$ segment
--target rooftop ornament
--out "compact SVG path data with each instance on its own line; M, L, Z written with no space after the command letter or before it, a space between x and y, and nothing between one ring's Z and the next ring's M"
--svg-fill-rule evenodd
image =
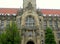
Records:
M26 9L31 10L33 9L31 2L29 2L27 7L26 8Z

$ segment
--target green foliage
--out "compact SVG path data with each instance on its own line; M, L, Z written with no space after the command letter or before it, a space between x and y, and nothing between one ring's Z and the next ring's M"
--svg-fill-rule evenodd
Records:
M45 44L56 44L54 36L54 34L51 28L48 27L46 30L45 37Z
M6 44L6 34L4 33L3 32L0 36L0 44Z
M6 32L4 33L2 33L1 38L0 42L1 41L0 43L3 44L21 44L21 36L19 31L17 27L15 22L12 22L10 26L9 24L6 28Z

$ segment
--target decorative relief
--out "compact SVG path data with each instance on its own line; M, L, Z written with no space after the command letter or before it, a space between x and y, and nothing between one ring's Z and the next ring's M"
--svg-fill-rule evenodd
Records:
M27 7L26 8L26 9L31 10L33 9L31 2L29 2Z

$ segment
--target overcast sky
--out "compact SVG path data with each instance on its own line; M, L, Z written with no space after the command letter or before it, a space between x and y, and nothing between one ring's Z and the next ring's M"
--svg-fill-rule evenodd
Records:
M36 0L37 8L44 9L60 9L60 0ZM23 7L23 0L0 0L0 8L18 8Z

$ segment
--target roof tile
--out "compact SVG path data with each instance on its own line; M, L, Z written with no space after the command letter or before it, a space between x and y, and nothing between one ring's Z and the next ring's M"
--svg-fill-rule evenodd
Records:
M0 15L1 13L4 14L17 14L17 10L18 12L19 8L0 8ZM50 14L54 15L55 14L59 14L60 16L60 10L54 9L41 9L41 12L44 14L49 15Z

